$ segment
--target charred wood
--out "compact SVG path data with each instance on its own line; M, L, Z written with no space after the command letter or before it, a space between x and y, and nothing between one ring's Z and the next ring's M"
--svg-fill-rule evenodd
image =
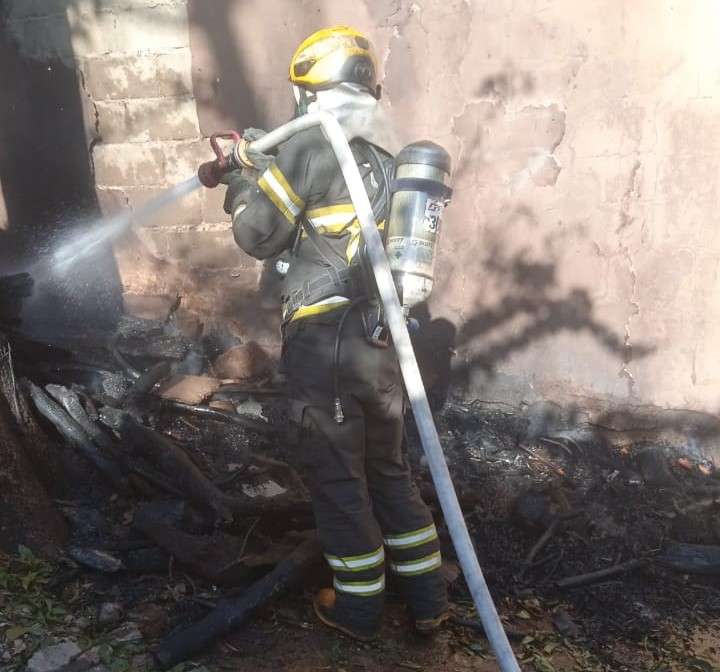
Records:
M135 528L143 533L158 546L163 549L194 573L218 585L232 586L248 579L249 570L242 565L242 554L244 550L243 539L217 530L212 535L197 535L188 533L168 525L153 520L147 517L141 516L134 521Z
M163 402L163 407L175 410L199 415L210 419L229 422L259 433L274 434L284 434L287 429L236 414L233 414L206 406L202 405L191 405L176 401L169 400Z
M114 444L108 435L95 423L90 418L86 412L77 394L73 391L65 387L58 385L47 385L46 390L65 410L70 416L100 448L110 454L114 453Z
M119 429L120 435L139 452L145 455L165 474L174 480L175 485L193 501L211 509L223 520L230 521L233 517L231 510L226 501L226 497L195 465L186 453L178 446L165 436L141 424L126 412L121 417Z
M186 628L176 631L165 637L154 651L153 654L161 669L167 669L204 649L216 639L230 632L245 623L255 611L275 595L284 590L303 576L321 557L320 544L314 535L300 544L290 555L265 576L254 584L240 598L221 601L205 618Z
M128 392L125 399L125 404L131 403L132 401L149 393L155 385L171 374L171 365L168 361L163 361L149 368L137 378Z
M647 564L647 559L635 559L600 570L562 579L555 582L555 586L562 589L573 588L598 583L622 574L641 568Z
M184 359L190 349L190 343L182 337L161 334L156 336L133 337L126 339L115 339L115 350L122 355L140 358L166 359L179 361Z
M39 413L54 425L58 432L99 470L113 486L121 492L128 492L128 483L119 465L101 453L99 448L91 439L80 424L38 387L29 381L25 381L25 386Z

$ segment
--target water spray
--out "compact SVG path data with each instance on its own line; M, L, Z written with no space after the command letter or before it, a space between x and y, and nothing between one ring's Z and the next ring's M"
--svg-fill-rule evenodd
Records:
M337 119L329 112L318 112L302 116L250 143L239 141L229 157L224 156L217 145L217 138L238 135L226 133L216 135L211 142L217 159L200 166L198 178L205 186L216 187L223 173L243 165L243 156L249 148L256 152L266 153L299 132L320 125L337 158L348 188L362 232L380 296L398 357L403 377L422 443L444 516L465 578L484 629L502 672L520 672L520 668L513 653L481 570L448 469L422 381L393 275L364 184L343 129Z
M129 230L132 226L148 219L167 207L200 187L201 183L198 176L194 176L164 191L132 212L123 212L103 219L93 225L86 231L72 235L69 239L60 245L50 256L50 270L61 274L66 272L79 261L93 254L104 244L110 243Z

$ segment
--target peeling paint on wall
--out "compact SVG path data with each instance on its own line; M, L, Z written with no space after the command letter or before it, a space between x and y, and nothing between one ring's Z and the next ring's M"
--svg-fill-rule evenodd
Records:
M720 82L716 69L719 13L711 0L675 4L602 2L479 0L365 0L354 4L323 0L213 0L54 0L10 3L10 28L28 57L69 59L81 74L88 146L101 204L107 209L133 206L172 181L186 177L209 152L203 137L224 127L276 127L293 113L286 68L294 47L311 31L332 23L350 23L369 33L377 46L385 101L406 142L426 137L445 146L455 158L454 197L442 232L435 292L425 314L429 333L444 341L438 358L451 361L454 377L488 399L516 400L589 398L717 411L720 394L720 271L720 230L713 218L720 200ZM225 311L242 321L254 321L258 287L264 287L262 337L276 338L276 286L267 267L245 257L232 245L219 191L203 193L138 233L135 247L119 256L124 282L135 291L181 289L201 312ZM172 265L184 271L155 277L152 264Z

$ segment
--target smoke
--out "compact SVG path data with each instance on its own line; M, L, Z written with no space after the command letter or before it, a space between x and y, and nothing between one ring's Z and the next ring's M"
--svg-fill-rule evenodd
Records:
M396 130L387 110L377 99L365 90L352 84L345 83L326 91L317 92L317 100L309 105L309 112L328 111L336 117L349 141L356 138L361 138L381 148L394 155L400 150L401 146Z

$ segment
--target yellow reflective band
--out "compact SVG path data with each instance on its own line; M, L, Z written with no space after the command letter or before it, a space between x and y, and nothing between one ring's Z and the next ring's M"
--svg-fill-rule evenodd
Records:
M434 553L417 560L402 562L395 562L391 563L391 568L394 573L404 576L414 576L430 572L439 568L442 564L442 560L440 550Z
M358 221L356 219L347 229L350 233L350 238L346 250L346 257L349 264L351 262L358 250L361 236L361 227ZM385 223L383 219L377 226L378 230L383 230Z
M350 236L346 250L346 257L349 264L357 252L359 247L361 231L361 227L358 221L356 219L348 228Z
M341 296L334 296L316 303L310 306L302 306L296 310L291 319L291 321L307 317L326 313L348 305L350 300Z
M273 163L263 174L258 181L258 186L273 203L276 207L291 223L295 223L297 217L304 208L304 202L295 193L277 166Z
M381 545L376 551L363 555L342 557L329 555L325 555L329 565L335 570L340 571L357 572L372 568L377 567L383 564L385 557L384 549Z
M326 235L335 235L342 234L348 226L355 218L355 211L352 204L341 204L308 210L306 214L310 223L318 233ZM307 238L307 233L303 231L302 236Z
M393 535L385 537L384 541L386 545L392 549L401 549L412 548L429 542L437 539L437 531L435 525L432 524L427 527L400 535Z
M383 574L379 579L370 581L358 582L343 582L336 578L334 580L334 588L338 591L362 597L370 597L383 592L385 585L385 577Z
M282 172L277 165L273 163L269 169L271 174L276 180L292 203L301 211L305 206L305 202L295 193Z
M346 203L344 204L339 204L312 209L307 211L307 216L311 219L321 219L330 216L352 215L351 219L355 217L355 210L352 203Z

